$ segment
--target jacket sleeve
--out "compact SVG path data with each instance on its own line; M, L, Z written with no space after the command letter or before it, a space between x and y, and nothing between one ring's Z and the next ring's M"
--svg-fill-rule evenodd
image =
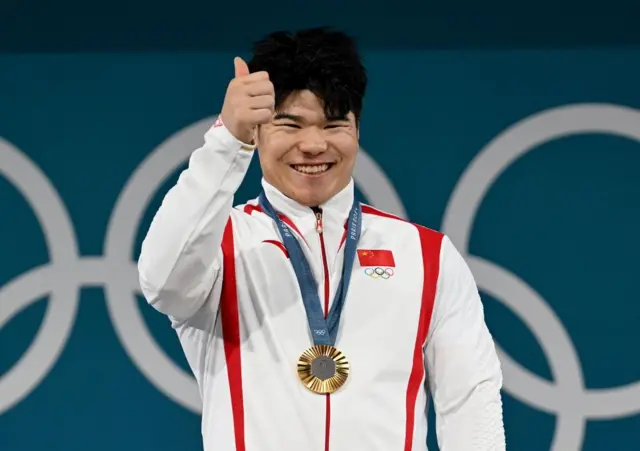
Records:
M150 305L175 320L187 320L203 307L208 298L212 309L217 311L220 291L212 289L221 283L222 250L221 245L224 229L232 211L234 195L245 175L253 155L253 147L240 142L222 125L214 126L205 133L203 146L194 151L190 157L187 169L182 172L176 184L167 193L153 219L143 243L138 263L139 279L142 292Z
M502 373L492 337L485 323L483 307L474 279L467 264L446 235L442 242L438 285L427 345L425 352L430 389L434 402L438 443L441 451L502 451L506 449L501 400Z

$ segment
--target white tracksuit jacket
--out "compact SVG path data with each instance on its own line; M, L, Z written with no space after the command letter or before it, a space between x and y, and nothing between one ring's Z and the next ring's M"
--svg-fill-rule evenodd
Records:
M192 153L189 166L163 200L143 244L139 264L140 285L148 302L171 319L200 389L203 403L202 430L205 451L426 451L427 388L431 391L436 409L438 442L442 451L499 451L505 449L500 390L502 382L501 370L492 339L484 321L483 309L472 273L447 237L363 205L362 235L357 249L391 251L394 261L388 278L368 276L375 267L363 267L356 259L335 345L349 358L351 370L347 383L333 395L316 395L303 386L297 376L297 359L312 343L298 283L274 222L258 207L257 200L233 208L234 195L246 174L253 152L218 122L206 133L204 145ZM311 209L301 206L263 181L268 199L293 227L314 272L325 311L330 307L341 274L345 225L354 195L354 182L322 206L322 233L318 232L318 219Z

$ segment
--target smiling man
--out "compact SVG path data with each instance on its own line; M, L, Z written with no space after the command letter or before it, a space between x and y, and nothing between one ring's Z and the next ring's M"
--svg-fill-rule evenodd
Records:
M470 270L447 237L359 203L355 198L352 175L359 146L359 123L368 78L353 41L343 33L326 29L311 29L295 33L275 32L256 44L250 64L235 58L235 75L228 86L220 116L205 136L204 145L193 152L188 167L167 194L148 231L139 261L140 283L147 301L170 318L199 386L203 404L202 431L205 451L295 451L426 450L427 422L427 389L433 394L439 445L443 451L499 451L505 449L500 391L503 378L492 338L485 324L480 297ZM234 208L234 195L257 151L263 173L263 190L257 198Z
M279 105L271 123L264 125L256 136L260 149L270 149L260 153L260 161L265 180L269 180L272 185L277 187L286 197L297 200L302 205L314 207L325 202L343 189L349 184L359 146L358 141L358 127L354 113L339 111L330 116L325 114L323 102L313 92L307 90L299 92L292 93ZM290 152L295 148L299 148L299 152Z

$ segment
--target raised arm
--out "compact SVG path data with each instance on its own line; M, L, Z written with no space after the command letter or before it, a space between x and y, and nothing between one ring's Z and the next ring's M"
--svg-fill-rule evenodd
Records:
M159 311L177 319L186 319L196 312L206 300L220 274L221 262L221 242L224 229L231 212L234 196L245 175L251 160L252 150L233 137L226 127L214 125L205 135L205 144L191 155L188 168L181 174L178 181L166 195L151 224L143 243L138 265L141 289L148 302Z
M502 414L501 392L502 373L492 337L486 326L482 303L473 277L467 264L448 238L444 237L442 244L440 273L434 311L426 349L427 372L435 409L438 443L442 451L502 451L506 448Z
M180 176L176 185L168 192L154 218L144 240L138 266L141 289L147 301L159 311L177 320L186 320L198 311L208 299L213 302L212 309L217 311L219 298L211 294L215 285L221 283L221 243L224 229L232 211L234 196L244 177L251 161L253 146L243 143L252 142L253 132L257 125L268 122L271 118L273 109L273 86L265 72L250 74L245 62L236 57L235 64L235 77L229 84L220 118L205 135L205 144L191 155L188 168Z

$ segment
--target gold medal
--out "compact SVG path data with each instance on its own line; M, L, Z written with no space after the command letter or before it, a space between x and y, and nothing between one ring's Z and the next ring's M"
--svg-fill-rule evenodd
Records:
M306 350L299 358L298 363L298 374L301 381L308 389L315 393L322 394L333 393L343 386L347 379L349 374L349 362L343 353L333 346L325 345L315 345Z

